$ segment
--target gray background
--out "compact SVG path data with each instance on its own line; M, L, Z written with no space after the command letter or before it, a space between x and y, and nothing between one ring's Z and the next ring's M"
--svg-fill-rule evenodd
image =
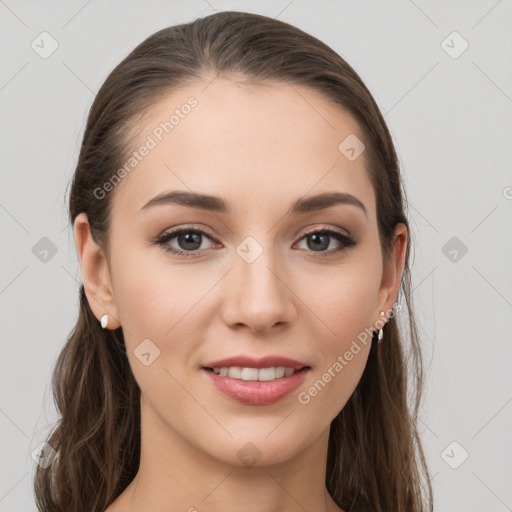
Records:
M80 276L72 232L66 221L65 189L75 167L86 115L95 94L110 70L138 43L158 29L223 10L244 10L268 15L293 24L323 40L341 54L361 76L380 105L395 141L404 173L415 245L413 268L415 301L428 369L424 407L421 412L422 436L432 474L436 511L512 511L512 409L511 362L512 263L512 153L512 4L510 0L450 1L246 1L162 1L130 2L90 0L85 2L0 0L0 46L1 176L0 199L1 249L0 274L1 347L0 398L0 511L35 511L31 485L34 463L31 456L56 418L49 387L52 365L76 319ZM45 30L59 45L54 53L43 59L40 52L51 50L50 36L39 36ZM459 55L466 41L470 46Z

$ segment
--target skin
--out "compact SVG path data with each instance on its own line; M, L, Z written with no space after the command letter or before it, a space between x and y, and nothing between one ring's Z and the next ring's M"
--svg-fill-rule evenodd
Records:
M353 393L366 364L370 344L360 344L362 350L305 406L296 399L299 392L308 389L351 345L359 333L376 324L381 310L389 312L396 300L404 263L407 231L403 223L396 227L393 257L384 267L378 238L375 195L365 169L365 154L351 162L337 149L341 141L352 132L363 140L359 127L349 114L311 89L279 83L243 84L243 77L231 76L182 87L159 101L138 127L137 149L151 130L194 95L199 104L118 184L113 193L109 257L93 242L84 212L75 221L76 242L87 299L98 321L108 312L110 330L122 325L131 369L141 389L141 462L137 476L106 512L141 511L290 511L327 512L340 511L324 487L329 425ZM312 367L304 384L295 392L271 405L246 405L226 397L210 384L199 368L208 362L242 353L258 357L274 353L300 360ZM215 213L178 205L163 205L140 210L152 198L167 190L195 191L222 197L232 205L236 214ZM191 224L212 234L201 238L200 257L179 258L150 241L173 228ZM298 198L331 191L349 192L365 204L367 215L354 205L341 204L311 213L286 215L288 209ZM303 233L312 227L348 232L358 243L343 252L331 252L343 245L333 237L317 253ZM254 262L248 264L235 250L247 236L252 236L264 250ZM133 354L137 346L147 337L160 349L160 355L147 367ZM246 466L236 454L250 441L262 456L255 465ZM188 250L176 237L166 243L167 247Z

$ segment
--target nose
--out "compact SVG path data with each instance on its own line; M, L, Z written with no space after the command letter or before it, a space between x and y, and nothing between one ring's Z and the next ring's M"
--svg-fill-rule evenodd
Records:
M239 330L244 328L249 330L254 334L262 334L276 328L291 324L296 317L295 296L286 278L287 274L271 255L272 251L265 249L255 261L249 263L235 253L234 266L228 276L223 303L223 315L224 321L229 327Z

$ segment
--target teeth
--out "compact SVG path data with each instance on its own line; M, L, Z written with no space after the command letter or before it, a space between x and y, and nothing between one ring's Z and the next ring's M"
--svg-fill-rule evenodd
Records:
M254 370L259 381L268 381L275 380L276 378L276 370L273 366L269 368L263 368L258 370ZM257 380L253 378L252 380Z
M213 368L214 373L221 376L228 376L232 378L248 381L270 381L289 376L295 373L295 369L282 367L273 367L257 369L258 368L240 367L224 367L220 368Z
M246 381L250 380L254 381L255 380L259 380L259 370L255 368L248 368L244 367L241 371L241 379ZM231 376L229 371L228 375L230 375ZM274 376L275 378L275 374L274 372ZM266 379L262 379L260 380L264 380Z
M241 367L229 367L228 372L228 376L233 378L240 379L241 379L241 375L242 369Z

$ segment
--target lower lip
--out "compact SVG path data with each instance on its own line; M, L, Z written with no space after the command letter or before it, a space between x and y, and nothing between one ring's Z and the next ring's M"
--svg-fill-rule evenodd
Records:
M218 390L233 399L245 404L254 405L266 405L274 403L288 395L298 388L304 381L306 375L310 368L306 367L290 376L277 379L270 381L246 381L218 375L212 371L203 368L200 370L209 377Z

